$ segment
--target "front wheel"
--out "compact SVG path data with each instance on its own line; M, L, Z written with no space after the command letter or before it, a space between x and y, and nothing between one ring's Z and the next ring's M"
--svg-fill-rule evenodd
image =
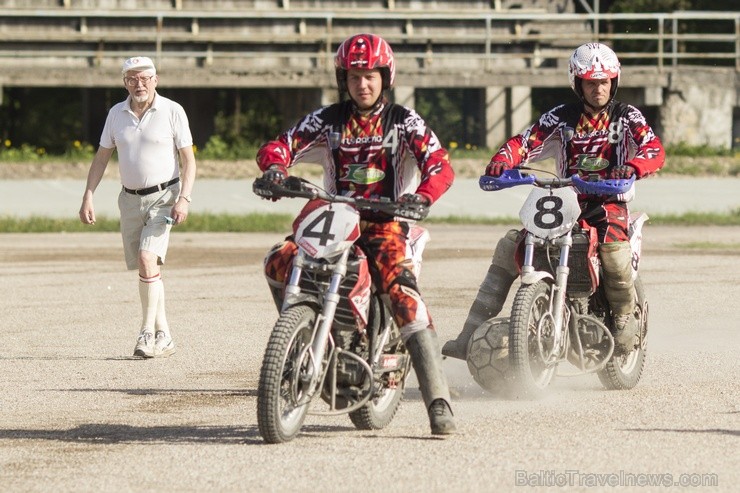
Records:
M513 394L526 398L537 398L541 396L556 372L557 364L543 360L543 355L550 355L553 349L554 327L553 320L550 310L550 284L541 280L535 283L521 286L518 291L513 302L509 331L509 357L511 381L510 389Z
M298 305L285 310L280 316L271 333L263 360L258 387L257 406L257 414L259 431L266 443L283 443L291 440L299 433L308 410L309 402L301 402L306 394L310 380L308 372L310 363L308 348L311 342L316 316L315 311L308 306Z
M610 390L628 390L634 388L640 380L645 365L647 341L648 305L643 285L638 274L634 284L637 295L637 314L639 322L640 345L627 354L613 356L603 369L598 372L598 376L604 387Z

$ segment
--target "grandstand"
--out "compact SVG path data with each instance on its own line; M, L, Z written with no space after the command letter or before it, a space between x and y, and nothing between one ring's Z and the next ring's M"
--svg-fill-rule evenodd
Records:
M567 88L564 66L575 45L598 39L610 43L637 40L656 47L651 51L619 52L625 66L624 86L640 105L657 107L663 104L674 71L695 61L716 60L727 67L720 79L738 80L740 14L718 13L636 14L627 19L623 16L576 12L576 4L588 6L587 0L355 0L0 0L0 87L72 87L103 88L120 87L120 60L137 53L155 58L165 87L187 89L228 88L281 88L313 95L304 99L307 107L335 99L332 58L339 41L356 32L374 32L388 39L396 52L399 76L395 99L413 106L416 88L469 88L483 91L480 117L487 121L483 145L494 146L510 132L519 130L531 121L531 88ZM693 41L724 43L729 49L715 52L681 50L681 46ZM706 27L692 38L680 32L679 23L698 18ZM642 32L630 32L619 23L641 26Z

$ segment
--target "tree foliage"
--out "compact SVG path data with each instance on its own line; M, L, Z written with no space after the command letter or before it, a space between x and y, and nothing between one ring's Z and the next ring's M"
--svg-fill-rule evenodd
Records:
M737 10L737 6L733 6L732 0L601 0L600 5L601 12L618 13L639 13L662 12L671 12L684 10L699 11L730 11Z
M673 12L679 10L687 10L691 9L692 0L616 0L610 4L609 13L638 13L661 12Z
M31 144L42 153L61 154L68 151L71 144L79 138L82 125L82 115L79 89L60 88L50 89L8 88L6 97L9 103L0 106L0 136L3 141L9 141L14 145Z
M481 119L477 117L480 97L479 91L469 89L441 88L439 89L417 89L416 94L415 108L444 145L448 146L452 143L463 146L480 142L484 134Z

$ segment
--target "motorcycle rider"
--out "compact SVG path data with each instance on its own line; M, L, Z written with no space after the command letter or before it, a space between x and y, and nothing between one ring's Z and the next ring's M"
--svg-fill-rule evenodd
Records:
M662 168L666 157L663 146L638 109L614 99L620 80L620 62L612 49L601 43L587 43L577 48L569 60L569 83L581 102L560 105L543 114L537 121L522 133L511 138L494 154L485 170L486 175L497 177L505 170L515 168L525 163L550 158L555 158L559 176L566 177L576 174L587 175L596 174L606 178L644 178ZM611 308L615 330L615 352L623 354L630 351L637 344L638 322L635 316L636 298L631 265L632 259L629 241L629 214L627 203L635 195L633 190L625 196L611 196L579 195L581 218L597 229L606 296ZM471 307L462 331L455 340L447 341L442 350L443 355L466 360L468 339L482 323L500 312L513 282L518 276L518 267L514 259L519 232L511 229L498 243L487 274Z
M275 140L266 143L258 151L257 162L265 178L278 183L288 177L288 168L302 160L322 163L324 171L324 187L328 192L351 196L381 197L430 205L449 189L454 179L448 153L434 133L414 110L387 101L384 92L393 87L395 75L394 55L388 43L378 35L357 33L340 44L335 57L335 71L340 101L308 114ZM421 298L411 263L405 254L409 223L377 213L363 212L361 216L362 231L360 244L367 254L375 284L390 297L393 315L408 349L428 414L432 433L442 435L454 433L456 428L451 407L451 400L435 330L425 302ZM265 260L265 273L274 297L279 302L290 261L298 248L289 236L285 241L275 246Z

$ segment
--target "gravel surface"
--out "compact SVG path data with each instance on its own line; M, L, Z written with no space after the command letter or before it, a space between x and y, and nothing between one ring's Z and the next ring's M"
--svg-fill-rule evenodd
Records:
M292 491L296 492L401 491L405 492L510 491L521 485L535 491L615 491L615 486L658 482L661 486L627 487L632 491L658 491L683 481L715 484L713 488L675 487L679 490L737 491L740 426L740 372L735 314L740 313L740 228L666 228L647 226L641 274L650 303L649 357L641 383L631 391L604 391L596 377L557 378L546 398L533 402L499 400L475 385L462 361L445 360L460 434L444 439L432 438L415 379L411 378L401 408L390 426L378 432L356 431L347 417L309 416L299 438L285 445L263 445L256 425L256 388L262 354L276 314L260 270L264 253L281 235L174 233L165 274L168 315L179 350L169 359L141 360L131 357L140 318L136 274L125 271L118 234L0 234L0 293L4 351L0 358L2 421L0 428L0 483L5 491ZM490 259L491 247L504 232L504 228L432 225L420 283L443 341L457 334ZM692 250L689 242L712 241L719 247L709 250Z

